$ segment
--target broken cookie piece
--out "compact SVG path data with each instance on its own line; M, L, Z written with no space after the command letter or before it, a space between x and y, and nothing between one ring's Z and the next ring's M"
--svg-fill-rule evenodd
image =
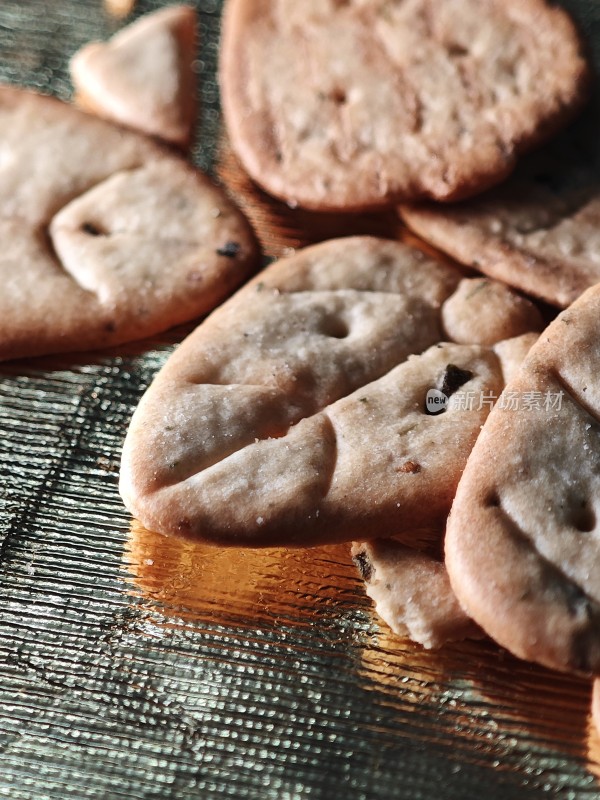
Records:
M109 42L88 44L73 56L70 67L78 102L84 109L116 122L183 147L189 146L196 113L196 78L193 67L196 51L196 12L191 6L180 5L167 7L144 16L119 32Z
M366 592L375 604L375 610L397 635L409 637L427 648L438 648L450 641L458 641L468 638L479 638L482 633L460 606L452 589L444 564L426 553L408 547L393 539L378 539L363 543L355 543L352 547L352 557L366 585Z

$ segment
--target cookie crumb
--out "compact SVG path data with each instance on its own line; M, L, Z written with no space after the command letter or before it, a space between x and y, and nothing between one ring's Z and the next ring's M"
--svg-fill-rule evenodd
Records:
M398 472L410 474L416 474L420 473L422 468L420 464L411 460L409 460L396 469Z

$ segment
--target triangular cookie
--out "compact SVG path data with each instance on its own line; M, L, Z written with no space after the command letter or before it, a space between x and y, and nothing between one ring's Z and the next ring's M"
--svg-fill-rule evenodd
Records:
M71 74L77 93L77 100L84 108L112 120L183 147L189 145L196 111L196 94L193 64L196 53L196 14L193 8L186 6L173 6L145 16L122 30L106 43L91 43L76 53L71 62Z

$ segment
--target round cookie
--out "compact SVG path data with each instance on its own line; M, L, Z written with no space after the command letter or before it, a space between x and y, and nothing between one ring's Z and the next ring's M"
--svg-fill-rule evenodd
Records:
M598 455L600 451L600 339L598 328L600 309L600 286L590 289L545 330L507 386L488 419L464 469L450 516L446 539L446 561L453 588L462 606L491 637L520 657L560 670L597 673L600 669L600 563L598 537L600 474Z
M429 0L386 1L288 0L227 0L224 13L220 69L223 107L231 143L248 172L265 190L291 204L317 210L363 210L402 201L430 198L444 201L467 197L503 180L512 170L519 154L546 138L572 117L588 94L589 72L575 27L564 11L541 0L438 0L434 7Z
M406 532L410 540L416 528L443 526L466 458L504 381L504 359L489 346L470 344L443 343L442 308L460 283L460 272L400 243L365 237L332 240L306 249L269 267L215 312L174 353L146 393L134 415L123 450L121 492L128 508L147 528L168 534L238 545L310 545ZM444 413L426 414L428 391L444 401Z
M257 249L251 229L241 213L204 175L146 138L87 115L59 101L14 88L0 87L0 230L3 246L0 256L0 359L104 347L148 336L208 312L245 279L255 264Z

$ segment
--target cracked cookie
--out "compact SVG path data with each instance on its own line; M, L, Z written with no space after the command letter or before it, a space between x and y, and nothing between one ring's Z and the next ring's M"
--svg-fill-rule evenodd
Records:
M504 385L505 362L532 343L529 333L506 350L477 343L477 318L473 319L470 344L447 343L442 310L448 298L455 298L454 314L459 314L461 273L402 244L369 237L356 237L323 242L270 266L209 317L170 358L136 409L124 446L120 487L127 507L146 527L163 533L236 545L310 545L406 532L410 540L415 528L444 524L463 465L496 396ZM426 400L430 388L444 395L444 413L426 414ZM509 324L497 328L509 336ZM499 303L493 313L504 313Z

